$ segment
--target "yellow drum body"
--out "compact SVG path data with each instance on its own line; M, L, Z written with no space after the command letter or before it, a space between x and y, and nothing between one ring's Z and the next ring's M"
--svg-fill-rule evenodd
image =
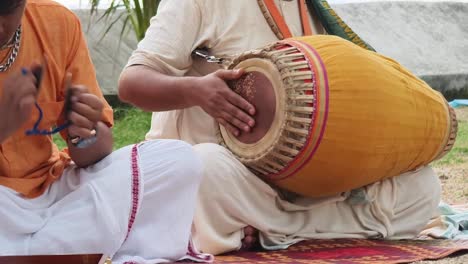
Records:
M264 134L252 136L247 134L237 138L221 127L222 142L245 164L255 173L273 184L293 192L312 197L317 197L336 194L417 169L439 158L449 151L455 141L457 122L454 114L441 94L434 90L395 61L357 46L343 39L332 36L311 36L277 42L262 49L243 54L234 60L230 68L244 68L248 76L231 86L259 109L258 118L270 120L265 123L259 122ZM256 82L268 88L257 89Z

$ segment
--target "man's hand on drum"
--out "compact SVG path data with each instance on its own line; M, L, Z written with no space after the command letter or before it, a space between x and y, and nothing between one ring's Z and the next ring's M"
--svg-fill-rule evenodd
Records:
M200 78L196 81L195 85L197 89L196 97L197 103L200 107L233 134L239 136L241 131L246 132L250 132L255 123L253 116L256 110L253 105L229 88L225 81L235 80L241 77L243 74L243 70L218 70L218 71Z

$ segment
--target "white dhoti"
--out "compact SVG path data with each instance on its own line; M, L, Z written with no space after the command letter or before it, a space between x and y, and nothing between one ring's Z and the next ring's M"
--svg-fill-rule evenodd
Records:
M370 185L352 192L322 199L316 199L300 197L287 201L276 191L252 173L244 166L226 149L216 144L202 144L194 146L196 153L200 155L204 163L204 174L199 193L194 222L195 226L194 241L197 247L207 253L218 254L239 249L244 236L243 229L247 226L252 226L260 231L260 242L265 249L280 249L305 239L364 238L403 239L414 238L437 212L437 207L440 200L440 184L438 178L431 168L426 167L416 172L408 173Z
M115 152L96 164L86 169L79 169L73 166L69 167L57 181L40 197L33 199L25 199L11 189L0 186L0 214L2 221L0 232L0 255L84 254L102 253L113 257L113 263L123 263L127 261L138 261L138 263L157 263L177 260L187 255L192 223L196 197L202 173L202 164L190 145L180 141L168 140L146 142L137 146L124 148Z

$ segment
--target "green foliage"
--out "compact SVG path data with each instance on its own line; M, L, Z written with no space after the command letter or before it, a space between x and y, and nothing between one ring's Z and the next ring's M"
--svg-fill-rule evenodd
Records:
M109 6L100 17L100 20L106 20L108 24L105 34L121 19L124 18L124 24L121 31L121 36L124 34L129 24L130 23L139 41L143 39L148 28L149 27L151 18L156 14L160 1L161 0L112 0ZM102 0L89 0L91 5L91 14L97 14L99 5ZM124 9L127 12L123 12L119 15L115 15L117 10Z

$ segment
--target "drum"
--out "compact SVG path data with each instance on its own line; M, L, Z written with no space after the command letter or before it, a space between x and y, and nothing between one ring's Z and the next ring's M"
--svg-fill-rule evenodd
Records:
M311 197L332 195L358 188L380 180L420 168L441 157L451 149L456 138L457 124L455 114L441 94L434 90L395 61L360 47L338 37L322 35L283 40L259 49L244 53L235 58L228 69L244 69L245 73L239 80L229 83L230 87L249 101L256 107L256 125L250 133L241 133L237 138L220 125L220 142L253 172L274 185L296 193Z

